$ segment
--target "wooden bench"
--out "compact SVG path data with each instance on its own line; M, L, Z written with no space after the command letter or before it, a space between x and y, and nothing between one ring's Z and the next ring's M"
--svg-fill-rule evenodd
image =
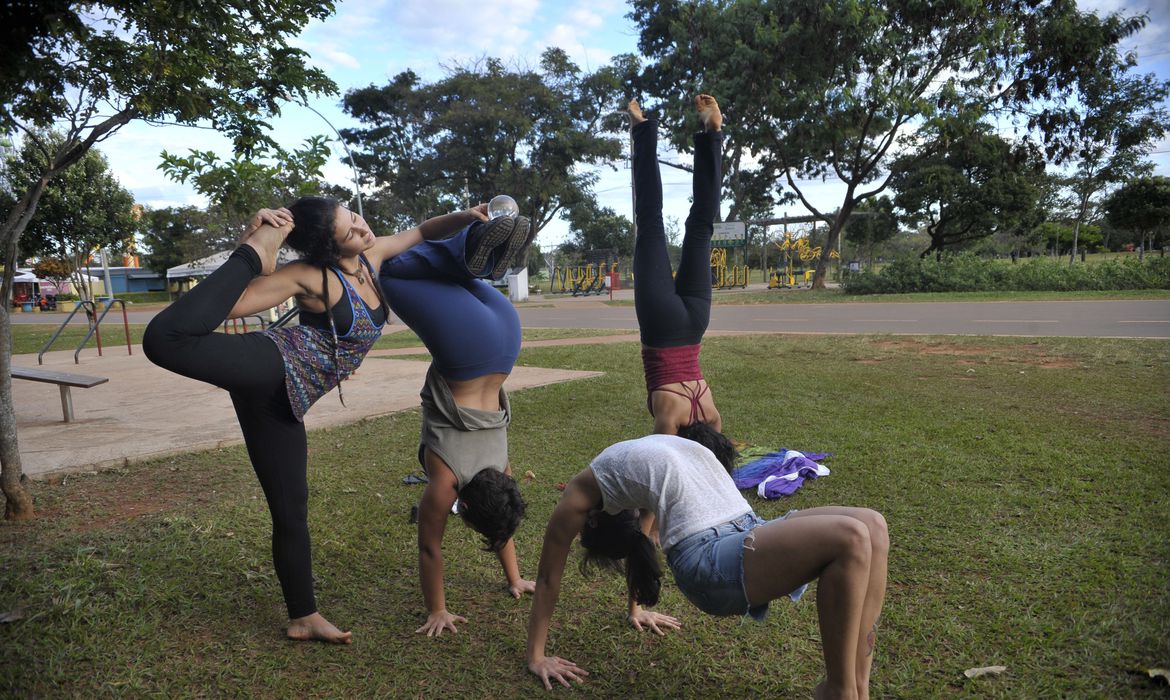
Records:
M74 374L35 368L11 367L11 378L55 384L59 387L64 418L64 422L73 422L74 416L70 387L89 388L108 382L109 378Z

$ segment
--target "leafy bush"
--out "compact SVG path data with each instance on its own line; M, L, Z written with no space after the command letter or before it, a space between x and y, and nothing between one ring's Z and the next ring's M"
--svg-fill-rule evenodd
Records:
M1006 260L988 259L969 254L947 255L940 259L898 258L878 272L863 272L851 275L841 282L844 291L849 294L982 291L1059 291L1157 289L1170 289L1170 257L1148 257L1144 262L1133 258L1108 260L1100 263L1069 265L1066 260L1047 258L1032 258L1015 263Z

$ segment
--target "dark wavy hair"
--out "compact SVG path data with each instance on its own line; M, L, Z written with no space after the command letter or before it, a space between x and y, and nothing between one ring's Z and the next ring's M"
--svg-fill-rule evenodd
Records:
M587 574L591 567L621 571L620 561L624 559L627 588L635 601L641 605L652 606L658 603L663 572L653 543L641 530L637 511L626 510L612 515L600 510L581 531L581 543L585 553L580 566L583 574Z
M319 267L327 267L336 263L340 255L340 251L334 236L336 217L341 206L339 201L330 197L305 196L299 199L288 207L293 216L294 227L286 239L286 244L301 254L304 261Z
M484 537L484 551L499 551L513 535L525 514L526 505L521 496L516 481L503 472L492 468L486 468L477 473L459 493L459 513L467 525Z
M739 456L738 450L727 436L717 430L708 423L701 421L696 422L681 428L677 432L677 436L694 441L710 450L729 473L734 469Z

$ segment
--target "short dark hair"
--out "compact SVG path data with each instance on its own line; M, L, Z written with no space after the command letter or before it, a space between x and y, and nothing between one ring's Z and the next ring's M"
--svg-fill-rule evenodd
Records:
M485 551L499 551L510 539L518 527L525 513L526 505L521 496L516 481L505 473L494 468L486 468L477 473L458 493L460 503L458 511L465 523L484 537Z
M294 227L286 239L286 244L301 254L303 260L313 265L324 268L336 264L341 252L334 236L336 217L341 205L339 201L331 197L306 196L299 199L288 207L293 216Z
M734 469L739 456L738 451L730 439L708 423L701 421L697 421L679 429L677 435L684 438L694 441L710 450L729 473Z
M641 605L652 606L658 602L663 572L653 543L640 529L639 517L637 511L625 510L612 515L601 510L581 531L581 543L586 552L581 562L582 574L588 573L590 566L621 571L620 561L624 558L627 587L634 600Z

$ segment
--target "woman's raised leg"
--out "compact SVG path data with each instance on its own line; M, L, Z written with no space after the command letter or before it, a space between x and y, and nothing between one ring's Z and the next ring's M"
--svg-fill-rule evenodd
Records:
M870 572L859 630L859 637L856 657L858 693L860 698L867 698L870 674L872 669L874 648L876 641L876 623L880 615L886 593L888 572L889 537L887 523L881 514L870 509L830 506L798 511L789 516L788 521L795 521L805 517L823 515L839 515L857 519L865 525L869 533L871 548Z
M856 656L859 643L859 629L867 595L872 547L868 528L856 518L840 515L811 515L770 523L756 528L745 542L743 561L746 593L750 604L757 605L782 597L813 579L818 579L817 598L818 615L826 668L826 680L819 691L823 698L858 698L858 682Z

